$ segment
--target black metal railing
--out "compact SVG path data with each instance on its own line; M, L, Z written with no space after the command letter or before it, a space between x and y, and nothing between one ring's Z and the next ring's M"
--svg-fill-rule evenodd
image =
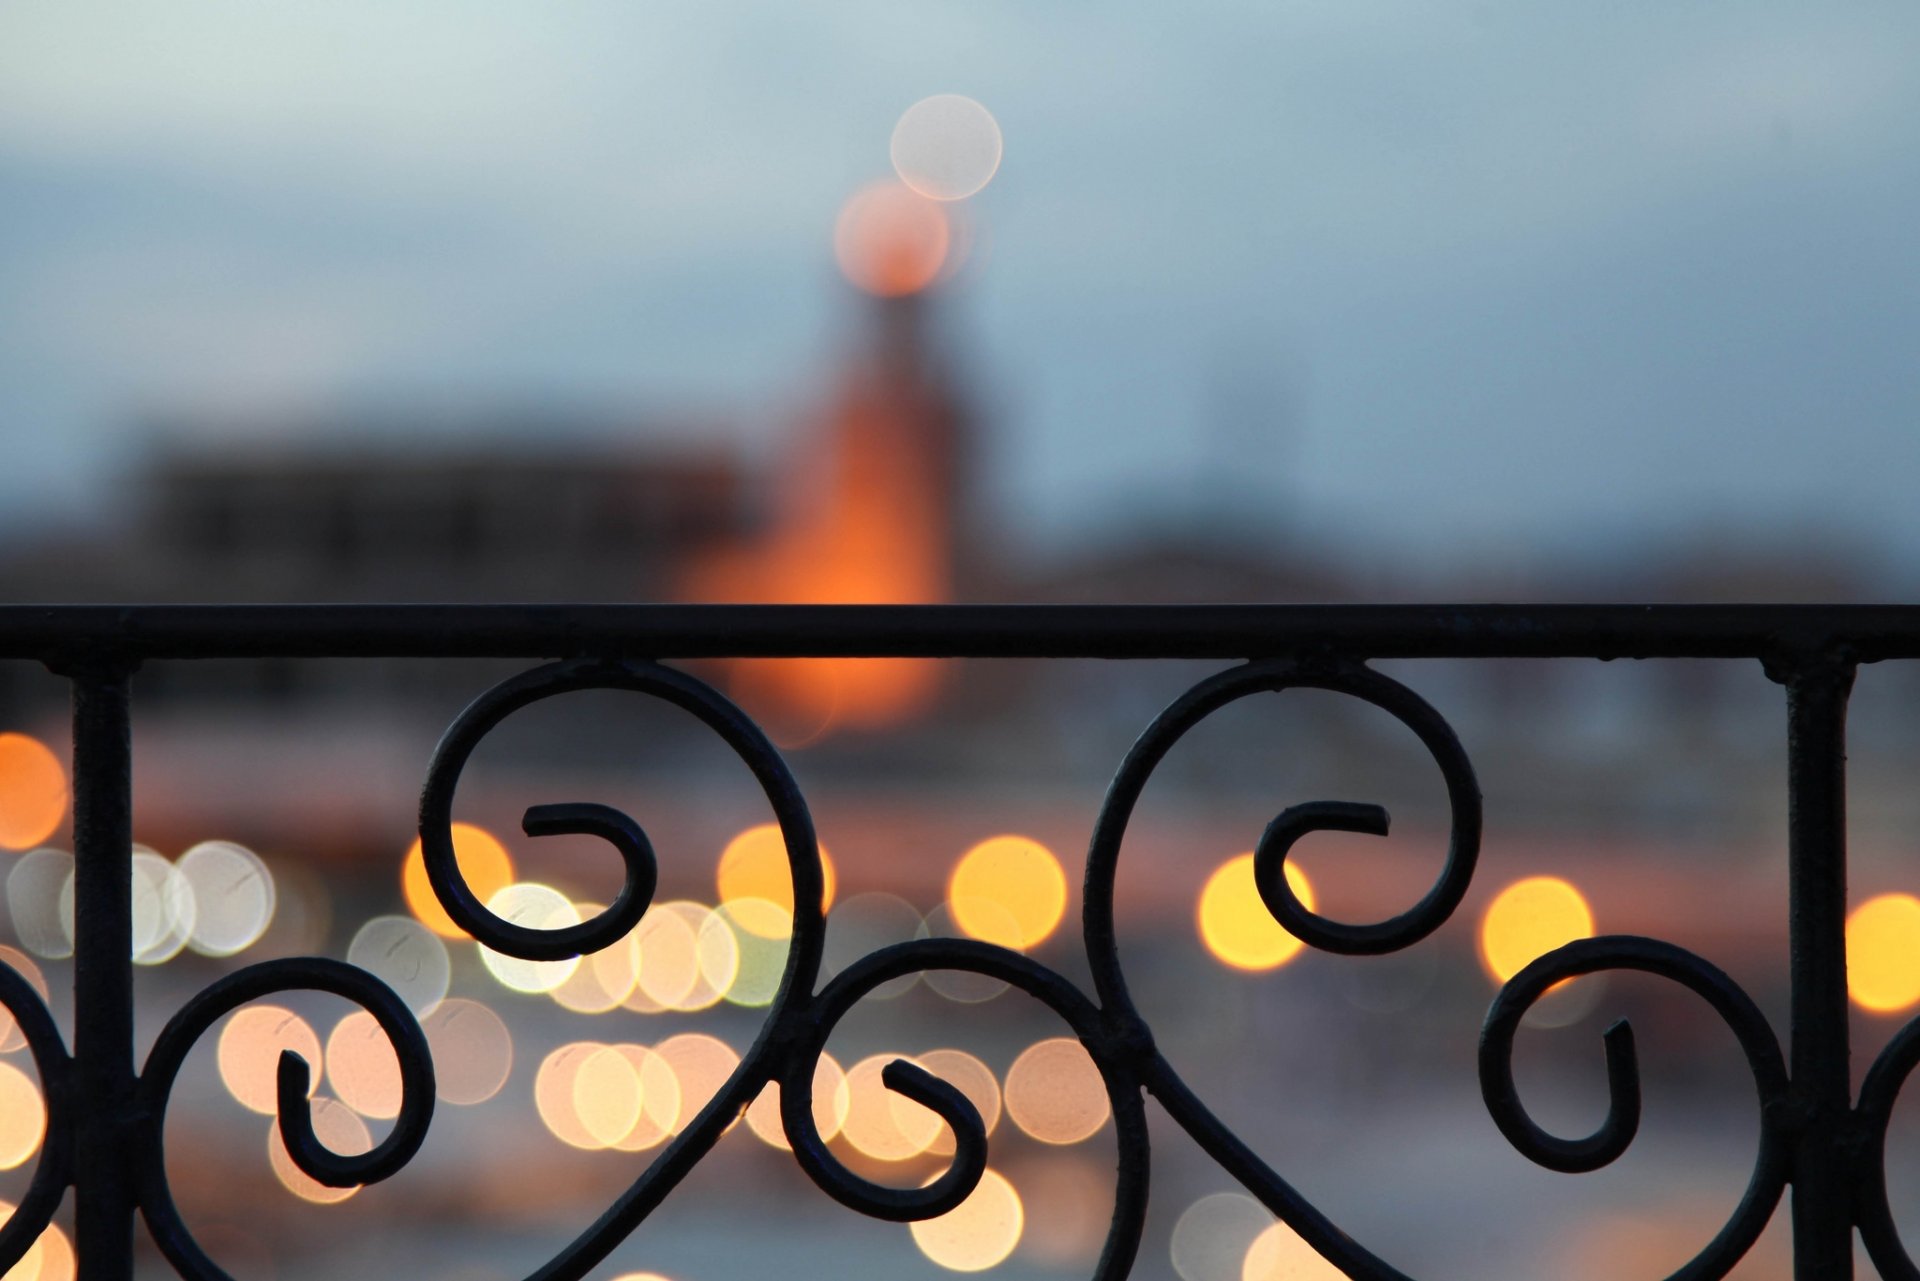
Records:
M544 805L526 812L529 834L587 833L611 843L625 863L625 886L604 914L563 930L528 929L493 917L459 876L449 827L452 796L469 753L510 712L563 692L617 687L662 699L698 717L747 765L770 801L786 843L797 906L787 968L760 1035L715 1097L599 1219L534 1276L578 1279L635 1230L769 1081L782 1083L783 1123L797 1161L822 1189L856 1212L892 1220L924 1219L960 1204L986 1169L987 1143L981 1117L961 1092L904 1059L886 1068L886 1085L937 1112L957 1136L950 1168L924 1188L886 1188L849 1171L822 1142L808 1107L813 1066L837 1020L864 994L893 978L930 969L974 970L1027 991L1068 1022L1104 1077L1119 1140L1115 1209L1096 1277L1126 1277L1143 1232L1148 1194L1147 1094L1222 1167L1318 1251L1355 1279L1403 1276L1327 1219L1211 1113L1164 1057L1127 991L1113 917L1113 886L1123 833L1140 792L1169 747L1212 712L1254 692L1309 686L1365 700L1407 725L1441 768L1451 809L1449 853L1440 876L1415 907L1387 921L1348 924L1308 911L1281 874L1291 846L1314 830L1384 832L1384 809L1320 802L1286 809L1265 829L1256 851L1257 888L1272 916L1313 948L1371 955L1409 947L1446 921L1469 888L1479 848L1482 803L1470 762L1448 723L1413 691L1367 666L1386 657L1716 658L1757 660L1785 691L1789 814L1790 1051L1742 988L1706 959L1660 940L1616 935L1576 941L1529 964L1497 994L1480 1035L1479 1080L1490 1115L1520 1153L1556 1171L1592 1171L1616 1159L1634 1139L1641 1095L1632 1030L1622 1021L1604 1034L1609 1112L1592 1135L1568 1139L1532 1121L1515 1090L1510 1053L1528 1007L1562 979L1599 970L1641 970L1701 995L1733 1031L1751 1070L1759 1105L1759 1150L1743 1198L1712 1240L1674 1278L1720 1278L1750 1249L1789 1185L1796 1278L1850 1277L1855 1230L1884 1278L1920 1279L1892 1221L1884 1167L1885 1135L1899 1090L1920 1058L1920 1020L1887 1044L1852 1098L1846 972L1845 713L1858 664L1920 656L1920 607L1366 607L17 606L0 608L0 658L40 661L72 684L76 902L73 1045L69 1052L47 1007L21 976L0 966L0 1000L18 1019L45 1086L48 1129L29 1191L0 1233L0 1271L25 1254L72 1187L81 1277L109 1281L132 1275L136 1210L171 1265L189 1279L224 1278L175 1210L162 1151L167 1100L189 1049L227 1012L266 994L297 989L330 991L369 1010L398 1052L405 1099L389 1136L364 1155L336 1155L315 1139L307 1100L308 1064L289 1051L278 1064L279 1130L294 1164L325 1185L375 1183L403 1167L425 1139L433 1104L432 1060L415 1018L380 980L340 962L312 957L250 965L212 984L168 1020L142 1068L133 1060L130 676L144 661L236 657L486 657L551 660L485 691L449 728L426 771L419 829L432 886L450 916L485 945L510 956L549 960L595 951L623 937L647 911L657 875L647 835L628 815L598 804ZM1085 872L1083 934L1093 993L1022 954L978 941L934 938L881 949L816 987L822 949L821 868L808 806L780 754L750 719L712 687L664 662L722 656L1211 658L1238 662L1190 689L1156 718L1122 760L1095 825Z

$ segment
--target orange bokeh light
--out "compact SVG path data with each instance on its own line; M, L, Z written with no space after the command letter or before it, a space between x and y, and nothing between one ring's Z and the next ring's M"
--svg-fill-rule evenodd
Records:
M834 244L837 263L848 280L864 291L882 297L901 297L922 291L939 279L952 245L952 228L940 204L919 194L896 180L880 180L861 188L844 205L835 226Z
M456 821L450 825L456 861L469 890L483 904L516 879L511 859L503 844L484 828ZM403 862L402 887L407 906L417 919L442 937L463 939L470 936L446 914L433 890L425 865L421 843L416 837Z
M25 734L0 732L0 849L25 850L41 844L57 831L66 814L68 799L67 779L56 755L42 742Z

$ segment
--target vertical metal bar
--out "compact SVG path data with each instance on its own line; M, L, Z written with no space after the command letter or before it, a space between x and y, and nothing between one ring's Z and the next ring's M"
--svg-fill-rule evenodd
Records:
M78 1275L86 1281L128 1281L132 1274L134 1200L128 1142L134 1086L131 939L131 761L128 666L102 664L72 670L75 875L74 1061L77 1098L85 1102L77 1111L74 1159Z
M1787 672L1789 776L1789 845L1791 980L1791 1065L1795 1131L1792 1152L1792 1211L1796 1281L1846 1281L1853 1276L1852 1187L1855 1173L1848 1151L1852 1124L1846 959L1845 720L1855 668L1851 662L1822 655L1801 657Z

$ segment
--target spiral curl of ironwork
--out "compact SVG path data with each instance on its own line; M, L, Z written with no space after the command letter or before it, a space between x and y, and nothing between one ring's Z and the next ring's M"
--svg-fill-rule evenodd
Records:
M25 1256L50 1222L71 1179L71 1154L73 1146L75 1092L72 1086L73 1065L51 1012L32 985L15 969L0 963L0 1004L13 1016L33 1058L45 1098L46 1122L34 1170L27 1191L10 1217L0 1227L0 1273L4 1273Z
M1010 949L968 939L929 939L889 946L859 959L815 993L825 935L820 854L807 804L781 755L740 708L699 679L652 662L578 658L527 670L484 692L459 715L435 750L421 795L420 832L428 878L447 913L485 947L530 960L561 960L613 946L640 922L658 886L656 854L642 826L613 807L580 803L532 806L524 815L527 834L583 833L603 838L622 859L626 881L611 906L592 919L560 929L529 928L496 917L462 879L452 843L452 806L462 771L481 740L511 714L559 693L616 688L660 699L687 711L722 739L757 779L783 836L795 898L788 961L760 1034L716 1094L604 1212L528 1281L578 1281L639 1227L770 1081L781 1085L781 1122L798 1164L823 1191L857 1213L899 1222L948 1213L974 1191L988 1164L988 1141L980 1114L958 1089L904 1058L883 1069L885 1087L934 1111L952 1131L955 1151L946 1171L921 1188L894 1188L854 1174L826 1145L811 1114L811 1081L828 1039L845 1014L879 985L912 973L945 969L979 973L1021 989L1067 1022L1101 1074L1115 1121L1118 1149L1114 1212L1093 1281L1118 1281L1130 1272L1145 1228L1150 1159L1143 1093L1150 1090L1198 1145L1327 1260L1362 1281L1407 1281L1406 1276L1343 1232L1216 1118L1157 1048L1125 985L1113 915L1114 884L1126 828L1146 783L1173 745L1213 712L1251 694L1309 687L1352 696L1385 711L1414 733L1439 768L1450 806L1448 851L1439 876L1411 908L1382 922L1338 922L1307 909L1285 881L1285 861L1298 842L1322 830L1386 834L1389 815L1377 805L1322 800L1288 807L1270 822L1255 845L1255 883L1272 917L1311 947L1341 955L1377 955L1415 946L1449 919L1468 891L1479 851L1483 808L1470 761L1446 720L1409 688L1355 661L1255 661L1202 680L1168 705L1131 747L1109 787L1089 843L1083 899L1083 937L1096 997L1046 966ZM1480 1037L1481 1086L1492 1119L1521 1153L1564 1172L1597 1169L1625 1151L1638 1125L1639 1082L1631 1031L1623 1021L1606 1032L1610 1112L1594 1135L1564 1140L1537 1127L1520 1104L1510 1068L1514 1034L1527 1010L1554 982L1603 969L1635 969L1672 979L1704 998L1733 1030L1752 1068L1763 1115L1759 1157L1744 1196L1721 1231L1672 1281L1720 1278L1757 1238L1786 1184L1785 1137L1776 1119L1787 1084L1778 1043L1752 1001L1718 969L1688 951L1652 940L1612 936L1573 943L1530 964L1498 993ZM418 1150L431 1115L431 1067L420 1029L383 983L335 961L273 962L232 975L189 1003L164 1030L139 1085L154 1121L141 1178L141 1204L170 1261L192 1281L226 1281L184 1227L168 1193L160 1142L166 1099L187 1050L220 1016L268 992L311 986L346 996L372 1011L394 1043L406 1075L406 1101L390 1136L372 1152L352 1159L325 1151L313 1134L305 1102L306 1064L288 1054L280 1065L281 1132L297 1165L323 1182L370 1182L395 1172ZM1894 1097L1920 1057L1920 1019L1881 1056L1863 1091L1859 1115L1880 1146ZM1883 1270L1919 1281L1890 1223L1882 1177L1877 1208L1863 1211L1862 1231ZM44 1182L56 1204L66 1171L48 1155L20 1216L0 1230L0 1252L17 1240ZM64 1055L36 997L25 993L46 1031L28 1033L47 1081L63 1080ZM49 1131L69 1125L65 1100L50 1083ZM18 1010L19 984L0 971L0 1002Z
M1774 1211L1788 1178L1788 1138L1778 1122L1789 1089L1786 1065L1776 1036L1753 1000L1720 969L1693 953L1669 943L1637 936L1601 936L1573 941L1532 961L1504 985L1490 1007L1481 1035L1478 1064L1483 1098L1493 1120L1515 1149L1539 1165L1561 1172L1590 1172L1611 1163L1627 1150L1638 1128L1641 1099L1636 1047L1629 1022L1620 1019L1604 1032L1609 1108L1601 1124L1592 1134L1571 1140L1550 1134L1527 1115L1512 1074L1514 1037L1526 1013L1549 989L1566 980L1601 971L1639 971L1675 981L1704 999L1733 1032L1754 1078L1761 1123L1755 1165L1743 1195L1724 1225L1702 1250L1670 1276L1670 1281L1709 1281L1726 1275L1754 1243Z
M220 1019L252 1001L278 993L304 990L331 993L353 1002L372 1015L396 1053L402 1082L401 1106L388 1135L365 1154L334 1154L314 1134L308 1091L311 1066L294 1051L282 1052L276 1075L279 1134L295 1166L324 1186L349 1187L385 1180L403 1168L423 1144L433 1114L435 1091L430 1050L414 1015L384 982L353 966L327 958L304 957L263 962L227 975L194 997L173 1016L157 1038L137 1085L145 1129L134 1166L139 1202L153 1236L178 1273L195 1281L231 1281L191 1234L171 1197L164 1152L166 1110L175 1081L189 1051Z

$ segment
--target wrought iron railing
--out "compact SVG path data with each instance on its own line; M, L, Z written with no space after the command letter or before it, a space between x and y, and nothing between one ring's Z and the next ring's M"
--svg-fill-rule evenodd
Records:
M76 900L73 1045L68 1051L48 1007L20 975L0 966L0 1000L17 1018L45 1086L48 1127L29 1191L0 1232L0 1271L22 1257L73 1188L77 1253L85 1281L131 1276L136 1211L175 1270L196 1280L226 1276L195 1240L172 1201L162 1147L167 1101L188 1051L225 1013L266 994L305 988L334 993L369 1010L398 1052L405 1098L389 1136L363 1155L337 1155L315 1139L307 1098L309 1065L290 1051L278 1063L279 1131L296 1166L326 1185L375 1183L404 1167L426 1137L435 1094L428 1044L408 1008L377 978L340 962L313 957L250 965L212 984L168 1020L142 1068L134 1063L130 871L132 838L130 676L144 661L233 657L485 657L550 660L483 693L449 728L426 771L419 826L431 884L449 915L484 945L511 956L549 960L595 951L623 937L645 914L657 875L647 835L627 814L591 803L536 806L525 815L529 834L586 833L610 842L625 863L625 888L601 916L561 930L528 929L493 917L459 876L449 826L452 794L471 750L509 712L566 691L617 687L666 700L699 718L748 766L773 807L788 850L796 907L787 967L761 1033L723 1088L599 1219L535 1276L581 1278L653 1212L767 1082L781 1082L784 1130L800 1165L822 1189L856 1212L891 1220L923 1219L958 1206L984 1172L988 1146L980 1115L960 1091L904 1059L885 1070L887 1086L937 1112L957 1136L950 1168L924 1188L886 1188L844 1167L821 1140L808 1106L813 1066L837 1020L864 994L893 978L930 969L974 970L1025 990L1065 1019L1100 1069L1120 1148L1114 1211L1096 1277L1126 1277L1143 1233L1148 1195L1147 1094L1258 1200L1352 1278L1403 1276L1325 1217L1211 1113L1161 1053L1131 998L1119 957L1112 894L1122 836L1141 790L1170 746L1211 713L1256 691L1312 687L1367 701L1408 726L1440 766L1451 807L1451 841L1443 872L1416 906L1387 921L1347 924L1308 911L1281 874L1291 846L1313 831L1385 832L1385 810L1346 803L1304 803L1281 812L1258 840L1256 884L1269 912L1308 945L1335 953L1378 955L1411 946L1445 922L1468 890L1478 853L1482 803L1469 760L1445 719L1410 689L1367 666L1387 657L1717 658L1757 660L1786 693L1791 1005L1788 1051L1753 1001L1710 961L1664 941L1627 935L1584 939L1541 957L1510 980L1492 1003L1480 1039L1480 1087L1494 1121L1520 1153L1555 1171L1592 1171L1618 1158L1635 1137L1641 1097L1633 1034L1623 1021L1604 1034L1609 1108L1601 1127L1580 1139L1551 1135L1531 1119L1516 1092L1510 1055L1520 1018L1551 987L1570 976L1624 968L1666 977L1703 997L1733 1031L1750 1067L1759 1105L1759 1149L1743 1198L1717 1234L1674 1278L1720 1278L1750 1249L1789 1185L1796 1278L1850 1277L1855 1229L1883 1277L1920 1279L1892 1220L1884 1164L1886 1133L1898 1092L1920 1057L1920 1020L1886 1045L1852 1098L1846 971L1845 715L1858 664L1920 656L1920 607L1347 607L17 606L0 608L0 658L37 660L72 683ZM973 940L929 939L881 949L817 986L822 951L821 868L808 807L779 752L737 706L670 660L764 657L1201 658L1238 661L1184 693L1147 727L1120 765L1095 826L1085 870L1083 934L1093 993L1022 954Z

